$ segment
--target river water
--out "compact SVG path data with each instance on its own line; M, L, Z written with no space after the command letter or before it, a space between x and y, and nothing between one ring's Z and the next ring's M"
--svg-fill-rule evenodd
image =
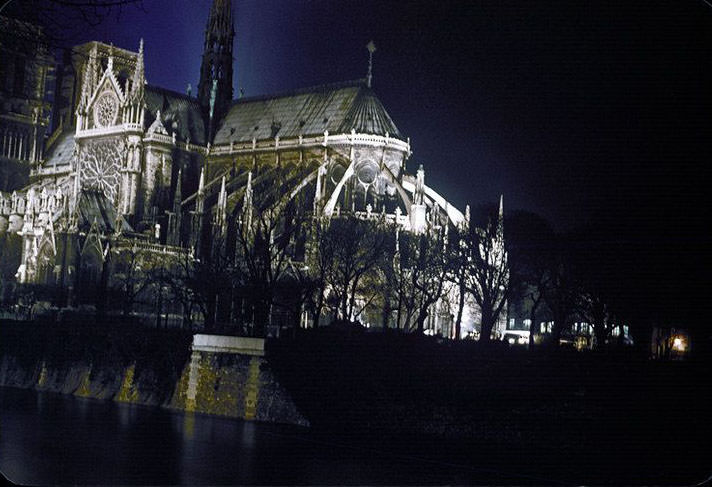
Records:
M603 484L616 485L692 485L709 475L708 449L696 449L666 436L656 443L633 437L627 447L624 436L607 434L617 446L593 449L513 450L511 445L500 451L489 447L480 450L474 445L442 440L437 446L432 440L379 437L355 439L346 434L319 434L306 428L243 421L235 419L193 414L159 408L65 396L53 393L0 387L0 472L14 483L36 485L178 485L406 485L557 485Z
M160 408L101 401L27 390L0 388L0 471L13 482L21 484L185 484L189 485L244 484L292 485L297 484L394 484L531 483L531 479L511 477L444 462L428 460L427 451L422 457L358 446L347 438L319 438L305 428L258 423L165 410Z

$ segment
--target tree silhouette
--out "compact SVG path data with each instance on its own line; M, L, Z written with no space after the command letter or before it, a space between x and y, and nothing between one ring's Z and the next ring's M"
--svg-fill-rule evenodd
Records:
M500 207L498 216L482 207L480 213L486 214L487 224L482 227L474 226L472 222L468 222L469 227L466 234L468 267L467 280L467 289L481 309L481 320L480 341L487 342L491 339L491 333L506 303L510 291L508 259L504 243L502 204L500 200Z
M544 297L551 284L554 253L552 248L556 241L555 232L547 221L538 215L525 211L517 211L508 216L505 230L507 246L510 258L511 280L511 294L512 300L522 302L530 320L530 330L529 345L533 345L537 332L538 314L544 302Z
M316 243L318 256L315 260L317 276L323 276L324 300L338 320L349 321L356 319L363 309L378 296L379 264L386 254L386 237L383 225L373 220L362 220L351 217L334 218L324 223L324 227L320 232ZM363 300L364 306L356 312L357 297Z

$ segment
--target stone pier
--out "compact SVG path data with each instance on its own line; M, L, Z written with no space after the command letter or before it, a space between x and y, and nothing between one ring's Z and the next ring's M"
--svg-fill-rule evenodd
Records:
M267 362L264 349L264 339L216 335L196 334L193 338L191 359L186 366L170 406L188 411L237 417L242 419L307 425L308 421L300 414L289 396L266 366Z

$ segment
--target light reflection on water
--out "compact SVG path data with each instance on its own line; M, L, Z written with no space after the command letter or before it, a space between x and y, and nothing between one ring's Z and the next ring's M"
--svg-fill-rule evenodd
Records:
M284 457L285 447L272 434L260 435L260 430L269 430L273 433L301 431L297 428L249 423L227 418L217 418L144 406L64 396L52 393L0 388L0 470L15 483L131 484L259 483L263 468L254 468L254 450L259 449L263 459Z
M298 427L250 422L109 401L100 401L27 390L0 388L0 470L12 481L23 484L161 484L213 485L222 484L339 484L429 484L477 483L471 472L433 465L416 459L344 445L344 438L330 439L330 443L316 439L308 430Z
M184 442L186 442L193 439L194 431L195 417L193 412L188 412L184 414L183 429L183 434Z

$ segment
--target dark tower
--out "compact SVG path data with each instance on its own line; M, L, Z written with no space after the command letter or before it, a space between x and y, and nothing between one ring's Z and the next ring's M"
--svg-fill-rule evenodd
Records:
M198 98L208 119L208 140L212 141L217 123L226 113L230 106L233 94L233 56L232 58L234 31L232 17L232 0L214 0L210 13L205 32L205 42L198 88ZM215 87L214 103L211 108L211 99L214 83Z

